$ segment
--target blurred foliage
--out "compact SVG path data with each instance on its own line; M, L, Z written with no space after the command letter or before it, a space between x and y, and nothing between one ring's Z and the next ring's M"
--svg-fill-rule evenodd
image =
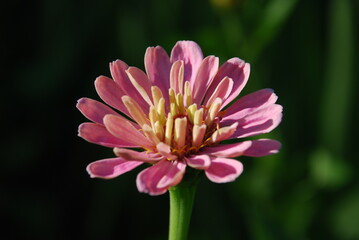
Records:
M348 0L212 0L94 1L24 1L16 0L3 3L2 21L4 42L1 46L3 80L1 96L3 123L1 206L2 239L166 239L168 220L168 196L151 197L137 192L135 181L137 170L110 181L90 179L85 171L86 165L92 161L112 156L112 151L86 142L76 136L77 126L86 119L75 109L76 100L84 96L98 99L92 81L99 75L110 75L107 63L119 58L131 65L143 68L143 55L147 46L161 45L169 51L176 41L186 39L198 41L205 55L218 55L222 63L230 57L237 56L251 63L251 77L243 94L267 87L274 88L284 109L284 118L279 128L263 137L278 139L284 146L278 155L255 159L240 157L246 169L236 182L223 185L213 184L205 179L201 181L196 198L189 239L256 239L260 240L297 239L333 239L350 240L359 239L357 221L359 217L358 158L355 152L358 132L358 55L358 18L359 2Z

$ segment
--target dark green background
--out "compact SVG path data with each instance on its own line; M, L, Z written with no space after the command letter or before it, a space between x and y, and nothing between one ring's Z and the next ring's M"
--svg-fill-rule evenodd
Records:
M201 46L205 55L218 55L222 63L229 58L237 56L251 63L251 77L243 94L267 87L273 88L279 96L278 102L284 106L284 118L279 128L263 137L278 139L284 144L281 152L273 156L253 159L241 158L246 170L235 182L221 185L212 183L205 179L200 182L195 203L189 239L256 239L261 240L294 239L331 239L350 240L359 239L359 220L358 137L358 1L342 0L321 1L303 0L249 0L176 1L161 0L117 1L113 0L95 1L46 0L2 2L2 34L1 55L2 59L1 98L2 137L0 217L3 221L0 234L2 239L166 239L168 222L168 195L153 197L137 192L135 180L138 169L110 181L89 178L85 170L87 164L96 160L113 156L111 150L86 142L77 136L77 126L86 120L75 107L76 100L84 96L98 99L92 82L100 75L110 75L107 63L119 58L131 65L143 68L143 57L147 46L161 45L169 52L177 40L194 40Z

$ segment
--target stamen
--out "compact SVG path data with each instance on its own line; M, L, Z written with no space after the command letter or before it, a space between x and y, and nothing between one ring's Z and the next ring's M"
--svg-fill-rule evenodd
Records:
M142 109L138 104L137 102L136 102L130 97L126 95L121 98L123 102L133 119L141 126L148 123L148 121L146 118L146 116Z
M179 93L183 94L183 88L184 72L184 63L181 59L181 64L178 75L178 87Z
M183 101L183 97L181 93L178 93L176 96L176 104L178 109L178 113L180 114L184 114L185 112L184 104Z
M163 140L164 132L163 125L161 125L159 121L156 121L154 125L154 128L153 128L156 135L161 142Z
M202 143L204 136L206 132L206 128L207 128L206 124L201 124L203 125L195 125L193 126L192 139L192 144L194 147L198 147Z
M176 97L175 90L172 88L170 88L169 91L169 96L170 104L175 103L176 103Z
M176 103L171 103L170 106L170 113L174 116L178 115L178 109L176 105Z
M197 104L193 103L195 104L190 105L187 109L187 115L189 120L193 125L194 123L194 117L195 113L197 110Z
M157 110L158 118L161 124L164 125L166 121L165 106L165 102L164 98L161 98L158 103L157 108Z
M185 90L184 97L185 99L186 107L190 106L193 102L192 97L192 92L190 83L187 80L185 83Z
M171 113L168 113L166 124L165 127L166 125L165 134L165 143L170 146L171 146L172 138L173 127L174 123L173 116Z
M229 93L224 90L226 85L231 89L232 80L228 78L224 78L209 99L210 103L205 106L199 107L193 100L191 84L188 80L183 84L184 65L183 61L178 61L172 64L170 79L171 77L170 87L168 91L170 101L166 103L160 88L156 86L151 86L151 98L153 102L149 108L149 122L138 103L128 96L123 96L122 100L129 111L133 119L141 126L146 137L163 150L156 149L161 154L171 161L184 156L190 152L197 152L201 148L213 143L226 139L235 132L236 126L230 126L222 128L217 124L217 130L213 125L215 120L219 115L223 100L220 96L225 96ZM145 98L146 92L144 88L142 94L140 85L133 76L131 80L142 96ZM132 74L128 73L130 78Z
M194 115L194 121L193 121L195 125L201 125L203 122L203 115L204 111L202 107L201 109L197 110Z
M153 130L149 125L145 124L142 127L144 133L147 138L148 138L156 144L157 144L161 141L159 139L156 135Z
M152 86L151 89L153 101L155 106L157 107L158 104L161 98L163 98L163 96L162 92L159 87L155 86Z
M155 110L154 106L151 106L150 108L149 117L152 128L153 128L156 121L158 121L158 115L156 109Z
M174 141L176 145L176 148L180 149L184 147L186 138L187 118L185 117L181 118L177 118L175 119L174 136Z
M206 118L206 123L209 128L212 125L213 121L219 112L220 108L222 104L222 99L218 98L216 98L213 103L210 107Z

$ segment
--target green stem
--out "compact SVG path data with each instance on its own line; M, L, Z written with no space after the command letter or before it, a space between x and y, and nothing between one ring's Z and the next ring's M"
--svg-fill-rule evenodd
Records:
M186 240L188 232L191 215L194 198L196 187L196 182L192 181L193 182L184 182L176 186L169 189L170 197L170 214L169 235L169 240Z

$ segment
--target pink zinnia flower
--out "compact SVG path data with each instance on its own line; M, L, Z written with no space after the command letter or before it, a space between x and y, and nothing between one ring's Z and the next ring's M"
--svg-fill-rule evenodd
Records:
M170 57L162 47L149 47L145 54L145 63L146 73L135 67L130 67L120 59L109 64L113 80L104 76L98 77L95 82L97 92L103 101L118 111L112 109L103 103L87 98L81 98L76 106L92 122L84 123L79 126L79 136L90 142L113 148L116 157L96 161L88 165L87 170L91 177L110 179L129 171L144 163L150 166L138 174L136 183L139 191L155 195L163 194L171 187L180 183L188 167L203 170L208 179L219 184L232 181L242 173L243 167L240 162L231 158L242 156L260 157L278 152L280 145L278 141L267 139L250 140L229 144L220 144L223 140L243 138L269 132L280 123L282 116L282 106L275 104L277 97L271 89L263 89L247 95L229 105L239 94L248 80L251 65L238 58L232 58L219 67L218 57L213 56L203 57L200 47L193 41L179 41L173 48Z

